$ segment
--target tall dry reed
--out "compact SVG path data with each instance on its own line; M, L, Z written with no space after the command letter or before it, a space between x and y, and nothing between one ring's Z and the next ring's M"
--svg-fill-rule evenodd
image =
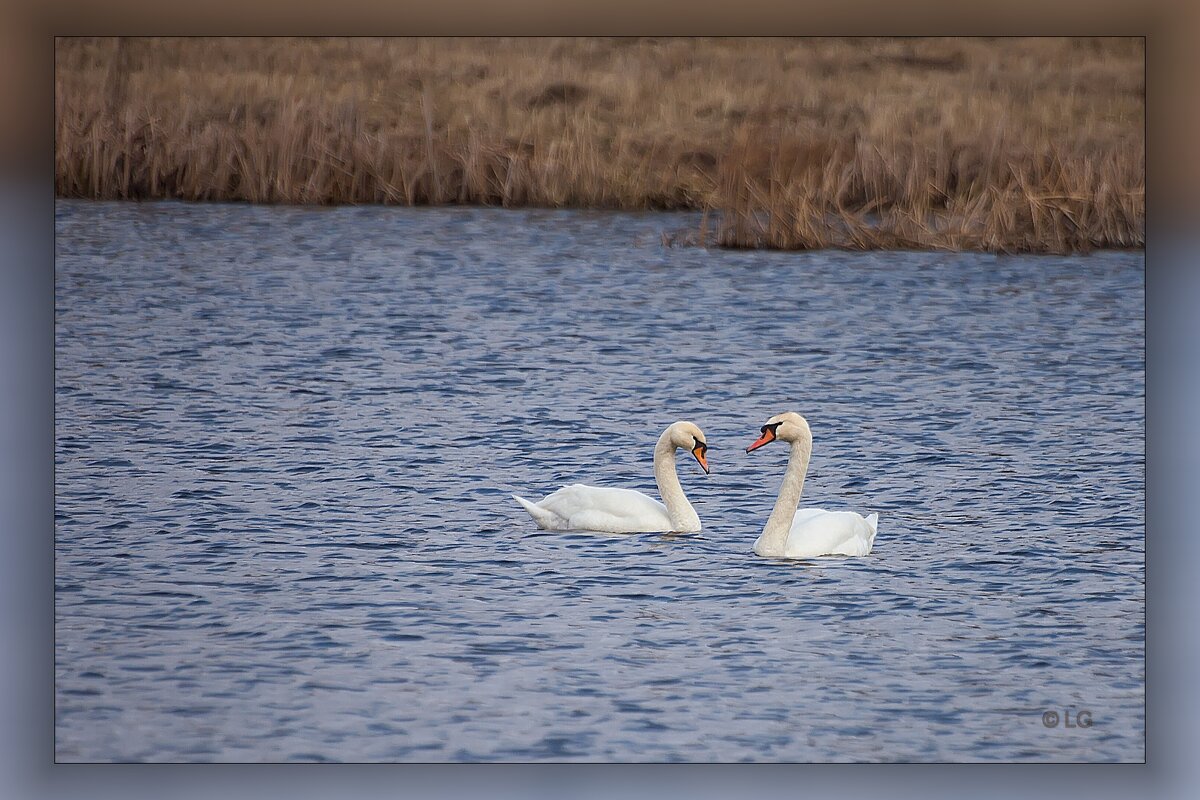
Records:
M63 197L212 200L288 203L476 204L634 209L704 209L706 227L684 239L735 247L935 248L1059 252L1144 244L1144 73L1142 40L1108 39L92 39L64 38L56 46L56 192Z

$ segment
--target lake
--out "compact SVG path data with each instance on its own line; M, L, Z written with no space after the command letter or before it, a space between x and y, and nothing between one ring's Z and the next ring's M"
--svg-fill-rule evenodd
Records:
M56 203L56 354L55 713L57 761L1143 761L1145 754L1145 296L1143 252L1104 252L1078 257L899 252L755 252L663 247L660 233L695 224L694 215L481 209L313 208L64 201ZM508 495L536 499L572 481L638 489L655 496L651 451L663 428L687 418L707 432L711 476L681 452L679 476L705 527L695 535L544 533ZM863 558L764 560L751 552L783 479L785 446L744 453L769 415L799 411L814 431L813 457L801 503L881 515L873 553Z

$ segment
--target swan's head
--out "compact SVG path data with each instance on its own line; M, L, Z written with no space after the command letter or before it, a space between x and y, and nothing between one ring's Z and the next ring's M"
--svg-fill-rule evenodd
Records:
M776 440L788 442L806 441L811 442L811 433L807 422L803 416L793 412L786 412L771 417L760 429L761 436L746 449L748 453Z
M686 421L680 421L669 426L665 434L671 444L676 448L685 449L689 451L707 474L710 472L706 454L708 448L705 435L701 429L693 423Z

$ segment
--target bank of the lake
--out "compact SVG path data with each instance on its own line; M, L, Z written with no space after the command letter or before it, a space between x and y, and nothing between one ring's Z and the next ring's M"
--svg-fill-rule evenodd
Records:
M628 210L710 210L703 223L676 240L736 247L971 250L1063 253L1144 245L1144 45L1141 39L286 39L61 39L56 46L56 192L64 198L221 200L295 204L483 205Z

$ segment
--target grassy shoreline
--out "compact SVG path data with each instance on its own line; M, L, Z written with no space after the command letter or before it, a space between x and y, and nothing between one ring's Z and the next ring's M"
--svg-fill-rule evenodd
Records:
M1059 253L1144 246L1144 47L1141 39L61 39L56 40L55 186L58 197L313 203L445 204L708 211L700 228L675 237L681 242L732 247L970 250Z

